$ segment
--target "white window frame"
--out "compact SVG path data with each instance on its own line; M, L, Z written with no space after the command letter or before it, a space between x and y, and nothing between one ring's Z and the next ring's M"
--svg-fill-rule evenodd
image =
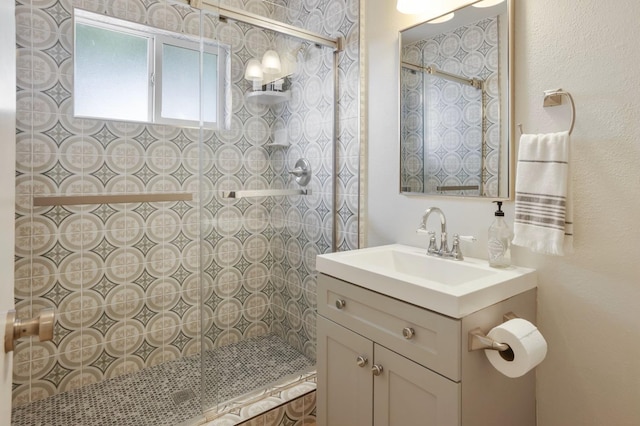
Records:
M148 86L149 91L147 117L147 121L127 120L106 117L86 116L74 115L74 117L106 120L143 122L153 124L167 124L186 127L196 127L201 126L215 129L222 128L225 121L225 104L226 96L230 96L229 81L227 74L228 63L230 59L230 47L221 43L185 34L173 32L152 27L75 8L74 13L74 58L75 54L76 24L81 24L149 39L147 54ZM200 65L199 76L203 75L203 54L207 53L217 55L217 89L216 122L204 122L200 113L200 120L192 120L169 118L162 117L162 48L163 44L194 50L200 52ZM74 81L77 72L74 60Z

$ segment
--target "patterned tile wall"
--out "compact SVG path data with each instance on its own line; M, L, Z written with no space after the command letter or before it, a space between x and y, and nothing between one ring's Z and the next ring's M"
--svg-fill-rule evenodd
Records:
M308 186L313 191L311 196L279 197L234 201L222 200L214 193L214 203L218 220L207 240L211 242L213 259L207 273L213 290L204 310L211 312L210 306L229 305L227 317L217 317L205 324L205 344L214 346L226 344L267 330L276 332L310 358L315 359L315 334L316 298L315 255L331 251L333 196L331 177L334 171L332 142L334 117L333 54L330 49L320 48L264 31L257 33L252 27L229 22L228 33L245 35L226 40L226 30L218 32L221 41L232 44L235 39L232 69L239 68L237 84L245 91L250 89L241 74L247 61L253 57L259 58L269 46L297 60L297 70L291 77L291 101L276 106L264 107L240 97L234 97L234 118L251 115L244 124L245 130L267 129L258 145L264 150L264 142L273 142L273 130L287 129L290 148L266 147L267 162L257 176L248 172L245 179L237 171L239 164L217 178L216 190L297 187L288 174L299 158L306 158L311 163L312 179ZM338 248L345 250L357 247L358 164L359 144L357 128L358 44L357 1L348 6L336 1L322 13L318 2L290 5L250 1L243 5L232 2L223 3L334 37L343 36L348 40L347 49L338 55L340 95L338 99L340 141L337 154L339 159L338 206ZM252 306L242 301L250 296L270 302L269 311L264 311L264 322L255 322ZM237 259L243 239L257 232L252 242L258 253ZM219 133L217 144L243 148L233 139L237 133ZM329 21L338 26L327 28L321 23ZM246 229L253 223L256 229Z
M404 165L402 186L408 187L415 192L437 193L436 186L480 185L480 175L484 182L484 195L498 196L498 180L500 132L499 68L498 17L483 20L405 47L402 53L406 61L427 66L434 65L439 69L470 78L476 76L485 81L485 97L478 90L436 77L415 75L403 70L403 77L408 77L402 86L403 97L409 101L403 109L402 132L409 142L403 146L402 159ZM485 144L482 150L482 111L483 101L486 119L484 130Z
M203 15L182 4L150 0L92 1L19 0L16 4L18 69L16 249L16 304L20 317L28 317L42 307L55 306L59 313L53 342L20 342L15 354L14 405L20 404L187 355L208 348L275 331L312 358L315 353L315 254L331 251L331 139L332 121L331 54L307 45L297 54L302 65L293 78L292 101L272 108L244 101L243 93L250 87L243 77L244 63L273 45L295 52L301 45L239 23L220 23L210 12ZM74 4L93 11L167 29L218 39L232 46L231 68L233 111L230 129L213 132L197 129L80 119L72 117L71 11ZM281 5L252 1L244 7L334 36L346 34L346 51L340 54L338 246L343 249L357 248L358 162L358 1ZM198 195L194 202L32 208L33 195L148 192L190 191ZM314 167L313 196L232 200L220 199L220 190L247 188L255 189L293 186L288 173L298 157L307 157ZM273 129L287 127L291 148L268 148Z

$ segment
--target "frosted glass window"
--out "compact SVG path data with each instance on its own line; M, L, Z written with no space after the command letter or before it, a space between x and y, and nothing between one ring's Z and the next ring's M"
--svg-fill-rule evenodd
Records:
M150 38L124 33L120 31L96 27L79 23L76 26L74 98L74 112L76 116L137 121L150 121L149 51L150 47Z
M167 44L163 44L162 53L162 95L161 118L200 121L200 51ZM204 52L203 57L203 72L202 76L203 100L203 121L211 123L217 122L217 87L218 83L217 68L217 55Z
M74 89L74 115L81 117L168 124L188 126L196 126L201 122L212 128L220 121L221 111L218 105L226 105L224 84L229 84L225 76L226 68L220 66L228 62L229 48L210 41L203 43L198 38L151 27L81 10L75 9Z

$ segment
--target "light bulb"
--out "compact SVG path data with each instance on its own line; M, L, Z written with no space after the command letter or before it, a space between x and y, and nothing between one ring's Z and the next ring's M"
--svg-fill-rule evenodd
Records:
M404 14L417 14L425 12L427 7L427 0L397 0L397 10Z
M273 50L267 50L263 56L262 61L262 71L266 74L276 74L281 72L281 64L279 56L277 52Z
M253 90L255 91L261 89L263 77L264 77L262 69L262 66L260 61L256 59L250 59L246 65L245 74L245 79L253 82Z

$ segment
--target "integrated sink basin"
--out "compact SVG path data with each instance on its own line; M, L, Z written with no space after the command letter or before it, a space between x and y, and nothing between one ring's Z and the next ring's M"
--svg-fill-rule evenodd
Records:
M461 318L469 314L536 287L537 283L536 272L532 269L512 266L504 269L489 268L486 260L467 258L462 261L444 259L426 255L426 249L395 244L390 245L321 255L317 257L316 267L319 272L454 318Z

